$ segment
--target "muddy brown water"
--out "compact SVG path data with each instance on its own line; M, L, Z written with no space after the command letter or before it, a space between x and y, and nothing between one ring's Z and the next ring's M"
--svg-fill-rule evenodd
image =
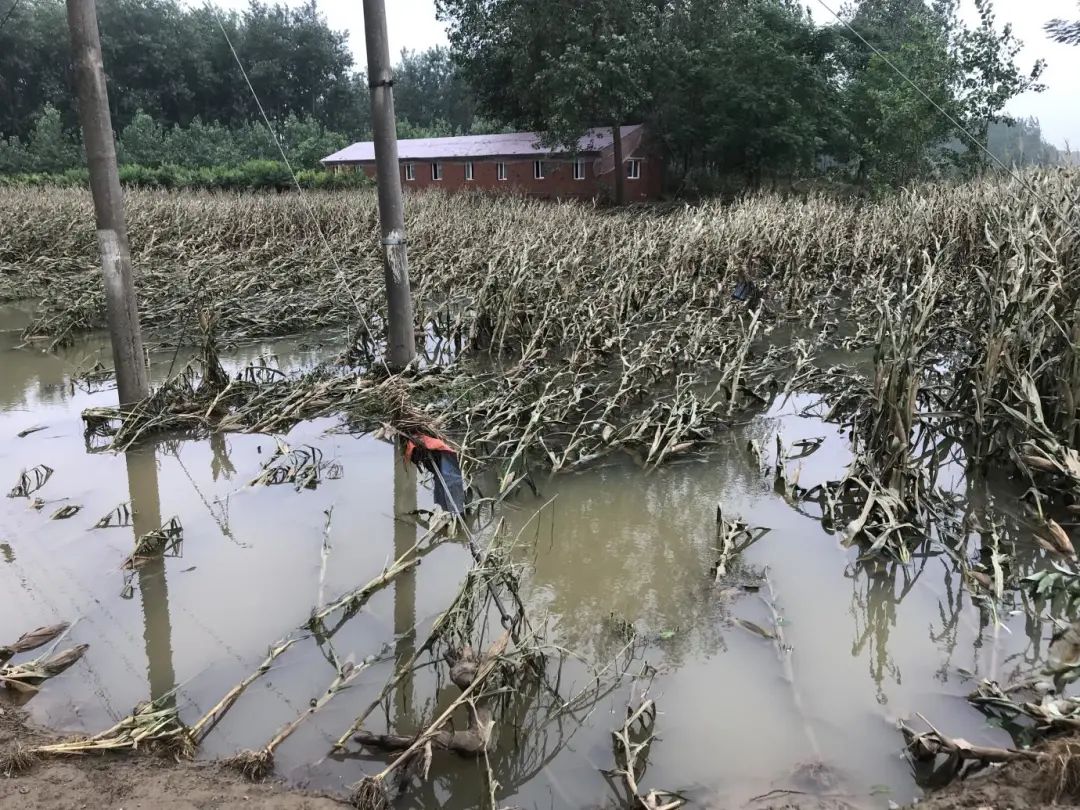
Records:
M745 443L824 437L823 448L799 462L804 487L838 476L849 458L848 442L836 427L801 414L812 398L800 394L739 428L707 459L669 465L650 474L622 462L540 483L541 492L506 505L501 514L523 535L522 558L533 563L525 583L534 616L548 616L552 640L602 667L623 644L618 626L629 621L646 640L640 658L658 671L649 692L661 710L642 785L683 792L697 807L759 807L803 800L811 786L793 776L819 760L832 774L824 792L860 807L882 807L920 795L893 722L918 710L951 735L995 745L1009 740L967 705L965 696L981 677L1002 677L1022 663L1038 660L1051 628L1014 613L995 628L963 588L954 563L945 556L917 557L905 572L857 562L858 553L777 494ZM94 335L54 355L16 347L29 307L0 307L0 484L6 492L23 470L43 463L54 469L35 510L25 498L0 498L0 643L41 624L74 620L68 640L91 645L83 662L51 682L26 706L38 722L71 733L102 731L145 699L175 690L181 714L191 722L259 664L270 644L304 622L314 606L371 579L417 536L415 527L394 519L394 508L414 495L395 489L394 452L376 438L346 435L332 418L301 424L281 439L293 446L315 445L342 473L312 489L249 485L275 448L274 437L236 434L205 440L174 439L124 455L87 452L79 414L85 406L113 404L115 390L86 391L74 382L78 371L109 360L103 339ZM339 658L383 657L278 750L277 772L298 784L338 791L386 761L371 754L329 757L330 746L413 648L401 635L415 625L421 638L455 593L470 559L461 545L443 544L351 619L332 640ZM601 771L613 767L610 731L620 725L632 686L627 680L573 719L501 729L492 761L502 806L603 807L614 799ZM200 756L217 757L260 746L326 688L335 672L312 639L299 644L248 691L207 739ZM437 754L430 782L403 795L400 807L476 807L484 784L477 763ZM725 584L713 583L716 506L770 531L743 555L743 565ZM283 369L303 368L333 352L333 337L273 341L227 351L227 369L263 361ZM119 568L137 533L174 517L185 527L182 548L128 578ZM371 728L415 728L442 686L421 670L389 706L371 717ZM788 681L775 644L737 621L769 628L773 618L766 600L731 586L767 569L795 678ZM93 530L96 520L131 501L136 526ZM152 374L160 381L177 360L167 351L152 355ZM566 683L589 683L584 666L567 664ZM421 481L414 498L420 507L431 507L430 483ZM81 507L71 519L49 519L67 503Z

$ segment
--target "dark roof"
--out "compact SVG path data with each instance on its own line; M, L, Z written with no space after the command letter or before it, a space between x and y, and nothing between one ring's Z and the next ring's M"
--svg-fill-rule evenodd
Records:
M540 135L535 132L520 132L515 133L412 139L398 139L399 160L424 160L504 156L509 157L524 157L543 156L568 150L551 150L539 145ZM325 164L340 163L369 162L375 159L373 141L355 143L321 160ZM593 128L578 140L577 151L581 153L599 153L612 145L612 128ZM640 129L642 125L621 126L622 139Z

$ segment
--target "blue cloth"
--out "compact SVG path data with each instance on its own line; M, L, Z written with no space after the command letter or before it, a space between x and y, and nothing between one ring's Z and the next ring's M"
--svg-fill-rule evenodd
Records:
M453 514L463 514L465 509L465 497L462 472L456 458L453 454L445 452L436 453L438 475L435 476L434 497L436 504L444 510Z

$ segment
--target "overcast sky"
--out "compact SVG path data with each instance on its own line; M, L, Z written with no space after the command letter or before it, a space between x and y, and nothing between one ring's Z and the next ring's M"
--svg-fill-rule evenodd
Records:
M1036 116L1041 122L1045 138L1061 148L1068 141L1074 150L1080 148L1080 46L1059 45L1048 39L1042 29L1043 22L1055 17L1074 19L1080 15L1077 0L993 0L1000 24L1011 23L1017 35L1025 44L1021 65L1028 68L1038 57L1047 61L1043 80L1048 88L1040 94L1029 93L1013 100L1006 111L1017 116ZM445 31L435 17L435 0L386 0L389 34L392 56L403 48L422 49L446 42ZM333 29L349 31L351 44L358 66L366 68L361 0L317 0ZM830 22L831 16L818 0L805 0L819 23ZM217 0L221 5L243 9L248 0ZM831 8L838 8L843 0L823 0Z

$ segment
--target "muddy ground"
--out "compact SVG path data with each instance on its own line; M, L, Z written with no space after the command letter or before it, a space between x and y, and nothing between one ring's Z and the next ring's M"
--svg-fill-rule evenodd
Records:
M217 810L258 807L267 810L338 810L348 805L334 797L307 792L273 781L253 783L224 766L209 762L180 762L152 756L105 755L36 762L29 771L14 776L0 772L0 810L96 810L101 807L128 810ZM1054 805L1047 801L1045 780L1030 763L1011 763L979 774L935 792L913 805L921 810L957 810L969 808L1004 810L1074 806L1063 800ZM0 706L0 752L14 745L43 744L56 736L27 725L22 711ZM828 798L787 794L752 806L761 810L840 810L846 802L831 803Z
M1063 798L1056 803L1051 803L1047 794L1046 780L1042 777L1037 766L1027 762L1012 763L975 775L964 781L958 781L931 794L917 803L916 810L952 810L985 808L989 810L1039 810L1052 807L1056 808L1077 806L1075 801Z
M0 770L0 809L5 810L150 810L218 810L255 807L267 810L339 810L346 805L334 799L290 788L276 782L251 783L236 773L215 763L174 761L158 757L114 755L74 758L38 762L27 772L9 777ZM21 712L0 706L0 752L17 743L28 745L48 742L53 735L26 725Z

